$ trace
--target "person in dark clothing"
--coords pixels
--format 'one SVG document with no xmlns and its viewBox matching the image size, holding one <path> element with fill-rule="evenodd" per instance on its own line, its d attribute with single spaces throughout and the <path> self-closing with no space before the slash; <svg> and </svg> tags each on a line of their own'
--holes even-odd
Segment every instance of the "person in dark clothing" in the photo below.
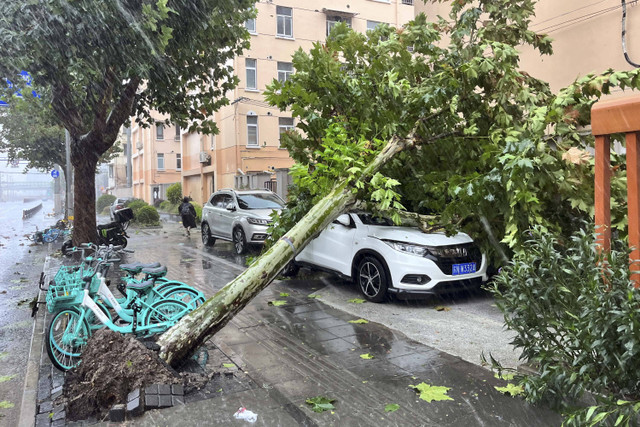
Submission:
<svg viewBox="0 0 640 427">
<path fill-rule="evenodd" d="M 185 196 L 183 200 L 178 209 L 182 219 L 182 223 L 186 231 L 187 236 L 190 236 L 190 229 L 196 227 L 196 212 L 194 207 L 189 201 L 189 197 Z"/>
</svg>

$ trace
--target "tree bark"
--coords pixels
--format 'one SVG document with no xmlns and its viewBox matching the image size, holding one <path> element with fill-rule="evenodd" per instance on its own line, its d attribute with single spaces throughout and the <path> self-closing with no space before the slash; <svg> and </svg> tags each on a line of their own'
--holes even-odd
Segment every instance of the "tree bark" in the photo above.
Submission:
<svg viewBox="0 0 640 427">
<path fill-rule="evenodd" d="M 73 181 L 74 203 L 73 244 L 76 246 L 82 243 L 93 242 L 97 242 L 96 219 L 95 173 L 99 157 L 96 153 L 84 147 L 88 141 L 77 142 L 73 140 L 71 158 L 75 176 Z"/>
<path fill-rule="evenodd" d="M 331 192 L 316 204 L 311 209 L 301 220 L 267 251 L 263 254 L 246 270 L 208 300 L 200 307 L 186 316 L 159 338 L 158 343 L 161 347 L 160 355 L 168 364 L 173 364 L 188 356 L 208 338 L 221 329 L 261 291 L 271 283 L 282 269 L 289 262 L 322 230 L 357 201 L 355 193 L 344 181 L 337 184 Z M 413 134 L 404 140 L 394 137 L 368 166 L 363 173 L 361 180 L 367 182 L 386 162 L 403 149 L 413 144 Z"/>
</svg>

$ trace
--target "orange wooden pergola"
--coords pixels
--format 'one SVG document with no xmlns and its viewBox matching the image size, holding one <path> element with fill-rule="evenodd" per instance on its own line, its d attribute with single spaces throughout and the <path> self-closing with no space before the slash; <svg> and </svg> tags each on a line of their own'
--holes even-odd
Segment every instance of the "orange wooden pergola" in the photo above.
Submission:
<svg viewBox="0 0 640 427">
<path fill-rule="evenodd" d="M 611 168 L 610 163 L 610 134 L 625 133 L 626 151 L 628 206 L 628 235 L 629 245 L 632 250 L 630 257 L 630 267 L 636 288 L 640 287 L 640 145 L 640 95 L 626 98 L 598 102 L 593 105 L 591 110 L 592 132 L 595 137 L 595 222 L 598 235 L 597 242 L 604 251 L 609 251 L 611 246 L 610 191 Z"/>
</svg>

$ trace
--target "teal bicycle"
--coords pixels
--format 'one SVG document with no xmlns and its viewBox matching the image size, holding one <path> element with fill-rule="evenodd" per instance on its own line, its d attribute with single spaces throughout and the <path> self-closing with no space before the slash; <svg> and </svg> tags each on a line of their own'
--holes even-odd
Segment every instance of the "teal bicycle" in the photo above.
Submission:
<svg viewBox="0 0 640 427">
<path fill-rule="evenodd" d="M 136 296 L 130 303 L 132 314 L 130 323 L 115 324 L 94 299 L 91 295 L 90 289 L 98 282 L 98 289 L 95 295 L 100 295 L 116 307 L 120 305 L 106 285 L 105 272 L 114 259 L 98 261 L 93 273 L 82 277 L 84 285 L 80 290 L 72 287 L 64 298 L 72 298 L 74 302 L 64 301 L 68 306 L 58 311 L 54 316 L 47 329 L 46 342 L 48 356 L 56 368 L 65 371 L 80 364 L 82 352 L 94 330 L 97 323 L 114 331 L 126 334 L 133 334 L 140 337 L 148 337 L 164 332 L 193 309 L 183 302 L 175 299 L 160 299 L 149 303 L 143 295 L 153 286 L 152 280 L 139 284 L 127 285 L 127 290 L 134 292 Z"/>
</svg>

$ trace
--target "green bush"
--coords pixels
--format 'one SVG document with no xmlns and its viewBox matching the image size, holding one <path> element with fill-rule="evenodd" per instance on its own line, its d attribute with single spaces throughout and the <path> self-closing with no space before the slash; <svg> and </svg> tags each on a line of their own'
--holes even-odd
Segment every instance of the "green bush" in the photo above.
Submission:
<svg viewBox="0 0 640 427">
<path fill-rule="evenodd" d="M 116 200 L 116 196 L 108 194 L 103 194 L 97 199 L 96 206 L 96 212 L 103 212 L 105 208 L 109 206 Z"/>
<path fill-rule="evenodd" d="M 109 206 L 105 206 L 99 213 L 103 215 L 110 215 L 110 204 Z"/>
<path fill-rule="evenodd" d="M 202 218 L 202 206 L 196 202 L 192 201 L 190 203 L 194 206 L 196 213 L 196 222 L 199 223 L 201 222 Z"/>
<path fill-rule="evenodd" d="M 174 204 L 167 200 L 164 200 L 160 205 L 158 209 L 159 211 L 176 214 L 177 212 L 178 205 Z"/>
<path fill-rule="evenodd" d="M 180 203 L 183 197 L 182 194 L 182 188 L 181 183 L 175 183 L 168 187 L 166 191 L 167 199 L 170 202 L 175 205 Z"/>
<path fill-rule="evenodd" d="M 142 207 L 149 206 L 144 200 L 138 199 L 133 199 L 126 204 L 126 206 L 132 209 L 135 218 L 137 219 L 138 213 L 139 211 Z"/>
<path fill-rule="evenodd" d="M 139 208 L 137 212 L 135 217 L 136 223 L 143 225 L 160 225 L 159 219 L 160 220 L 158 212 L 156 208 L 152 206 L 147 205 Z"/>
<path fill-rule="evenodd" d="M 512 343 L 522 351 L 521 358 L 536 367 L 539 372 L 537 376 L 525 376 L 520 381 L 527 399 L 533 402 L 545 400 L 558 404 L 567 425 L 593 425 L 602 422 L 607 425 L 639 425 L 640 391 L 640 290 L 635 290 L 630 277 L 627 248 L 621 246 L 611 250 L 606 268 L 602 265 L 595 243 L 595 234 L 583 231 L 578 233 L 568 241 L 563 241 L 539 229 L 534 229 L 524 250 L 516 254 L 509 266 L 503 268 L 491 288 L 498 306 L 503 313 L 507 327 L 517 333 Z M 596 402 L 592 407 L 579 402 L 587 391 Z M 624 245 L 618 241 L 613 244 Z"/>
</svg>

